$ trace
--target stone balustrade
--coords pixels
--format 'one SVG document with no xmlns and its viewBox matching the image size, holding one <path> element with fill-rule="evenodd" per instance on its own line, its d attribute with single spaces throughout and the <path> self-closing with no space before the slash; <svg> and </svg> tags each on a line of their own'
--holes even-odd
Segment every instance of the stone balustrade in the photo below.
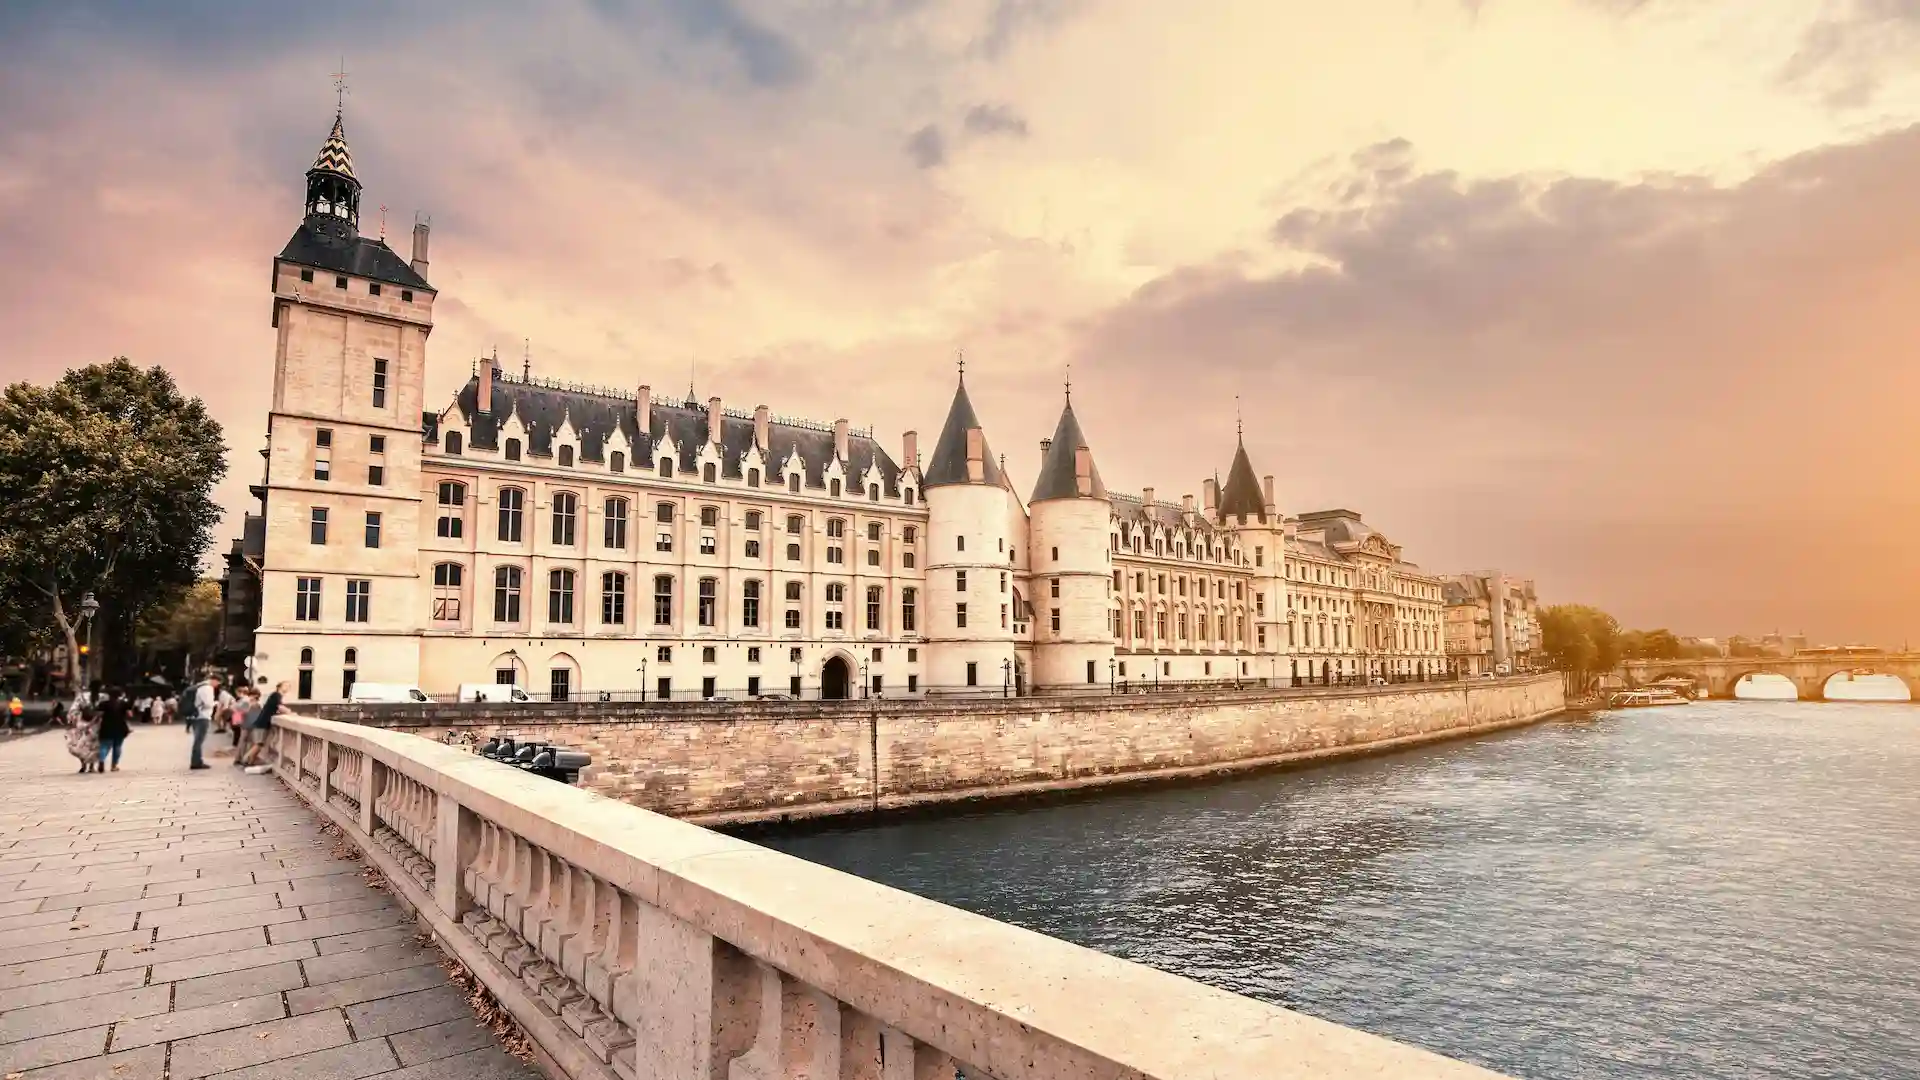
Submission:
<svg viewBox="0 0 1920 1080">
<path fill-rule="evenodd" d="M 1317 1078 L 1493 1078 L 1490 1072 L 968 913 L 517 770 L 414 735 L 282 715 L 269 745 L 282 780 L 354 840 L 447 951 L 471 969 L 526 1031 L 549 1073 L 579 1080 L 809 1078 L 820 1080 L 1055 1080 Z"/>
</svg>

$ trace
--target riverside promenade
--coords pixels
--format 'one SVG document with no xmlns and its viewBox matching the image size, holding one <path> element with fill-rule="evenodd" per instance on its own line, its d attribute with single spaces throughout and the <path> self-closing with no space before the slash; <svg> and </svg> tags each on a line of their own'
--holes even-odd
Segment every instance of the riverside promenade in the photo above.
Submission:
<svg viewBox="0 0 1920 1080">
<path fill-rule="evenodd" d="M 58 731 L 0 741 L 0 1076 L 30 1080 L 245 1080 L 383 1078 L 394 1080 L 529 1080 L 539 1074 L 500 1049 L 407 911 L 375 883 L 357 853 L 272 775 L 247 776 L 219 757 L 207 771 L 186 771 L 187 739 L 180 727 L 135 727 L 120 773 L 79 775 Z"/>
</svg>

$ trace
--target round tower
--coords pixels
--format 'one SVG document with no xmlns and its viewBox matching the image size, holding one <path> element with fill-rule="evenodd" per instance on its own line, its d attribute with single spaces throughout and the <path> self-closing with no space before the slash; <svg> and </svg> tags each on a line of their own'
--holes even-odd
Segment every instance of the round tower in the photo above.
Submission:
<svg viewBox="0 0 1920 1080">
<path fill-rule="evenodd" d="M 929 694 L 1010 694 L 1015 674 L 1013 564 L 1008 551 L 1019 539 L 1011 535 L 1009 503 L 1016 502 L 974 412 L 962 379 L 921 483 L 928 510 L 925 586 L 927 599 L 923 635 L 927 643 L 926 673 Z"/>
<path fill-rule="evenodd" d="M 1063 691 L 1107 686 L 1114 654 L 1111 609 L 1112 566 L 1110 545 L 1111 503 L 1068 399 L 1045 455 L 1030 505 L 1030 561 L 1034 599 L 1034 682 L 1037 689 Z"/>
</svg>

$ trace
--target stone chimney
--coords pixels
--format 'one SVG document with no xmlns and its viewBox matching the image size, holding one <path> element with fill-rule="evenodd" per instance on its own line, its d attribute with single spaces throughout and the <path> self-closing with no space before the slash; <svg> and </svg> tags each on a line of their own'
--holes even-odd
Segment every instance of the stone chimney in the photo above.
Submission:
<svg viewBox="0 0 1920 1080">
<path fill-rule="evenodd" d="M 490 355 L 481 358 L 478 378 L 476 412 L 484 414 L 491 412 L 492 394 L 496 363 L 494 357 Z"/>
<path fill-rule="evenodd" d="M 917 432 L 909 430 L 903 434 L 903 468 L 918 468 L 918 459 Z"/>
<path fill-rule="evenodd" d="M 1274 475 L 1268 474 L 1263 479 L 1263 498 L 1265 510 L 1269 518 L 1277 513 L 1277 504 L 1274 493 Z"/>
<path fill-rule="evenodd" d="M 768 450 L 769 424 L 769 410 L 766 405 L 758 405 L 754 411 L 754 438 L 755 446 L 764 453 Z"/>
<path fill-rule="evenodd" d="M 650 386 L 642 384 L 638 389 L 636 397 L 637 403 L 637 428 L 640 435 L 645 436 L 650 434 L 651 400 Z"/>
<path fill-rule="evenodd" d="M 1184 514 L 1190 517 L 1194 511 L 1194 496 L 1190 493 L 1182 495 L 1182 509 Z"/>
<path fill-rule="evenodd" d="M 1218 486 L 1216 480 L 1210 478 L 1203 481 L 1203 505 L 1206 512 L 1210 515 L 1214 513 L 1218 505 Z"/>
<path fill-rule="evenodd" d="M 1155 489 L 1152 487 L 1146 487 L 1142 489 L 1142 502 L 1143 506 L 1149 507 L 1153 505 L 1154 501 Z"/>
<path fill-rule="evenodd" d="M 430 227 L 427 222 L 416 220 L 413 230 L 412 243 L 411 269 L 423 279 L 427 279 L 429 263 L 428 258 L 429 236 Z"/>
<path fill-rule="evenodd" d="M 838 419 L 834 422 L 833 429 L 834 445 L 836 457 L 842 462 L 846 462 L 850 460 L 848 435 L 849 423 L 847 419 Z"/>
<path fill-rule="evenodd" d="M 720 445 L 721 441 L 724 416 L 721 397 L 713 396 L 708 399 L 707 406 L 707 416 L 709 440 L 715 445 Z"/>
</svg>

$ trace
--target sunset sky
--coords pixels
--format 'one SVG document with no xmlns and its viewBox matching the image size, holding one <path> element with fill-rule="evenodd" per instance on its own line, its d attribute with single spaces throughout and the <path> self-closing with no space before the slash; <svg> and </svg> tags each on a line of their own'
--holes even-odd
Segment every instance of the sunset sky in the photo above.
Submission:
<svg viewBox="0 0 1920 1080">
<path fill-rule="evenodd" d="M 1251 454 L 1289 512 L 1350 506 L 1435 572 L 1494 567 L 1537 579 L 1545 601 L 1591 601 L 1632 624 L 1699 634 L 1801 630 L 1822 641 L 1920 642 L 1920 424 L 1920 0 L 1365 0 L 790 0 L 262 4 L 8 0 L 0 9 L 0 377 L 38 380 L 117 354 L 166 366 L 226 424 L 233 470 L 221 490 L 231 535 L 258 476 L 272 361 L 268 269 L 301 215 L 302 176 L 332 123 L 340 57 L 351 74 L 344 121 L 365 192 L 362 231 L 387 230 L 402 253 L 415 212 L 431 214 L 437 309 L 427 399 L 443 403 L 487 349 L 548 376 L 681 394 L 689 382 L 732 405 L 870 426 L 898 457 L 902 430 L 938 431 L 962 347 L 975 407 L 1025 493 L 1071 364 L 1076 408 L 1108 485 L 1177 499 L 1230 462 L 1237 394 Z"/>
</svg>

